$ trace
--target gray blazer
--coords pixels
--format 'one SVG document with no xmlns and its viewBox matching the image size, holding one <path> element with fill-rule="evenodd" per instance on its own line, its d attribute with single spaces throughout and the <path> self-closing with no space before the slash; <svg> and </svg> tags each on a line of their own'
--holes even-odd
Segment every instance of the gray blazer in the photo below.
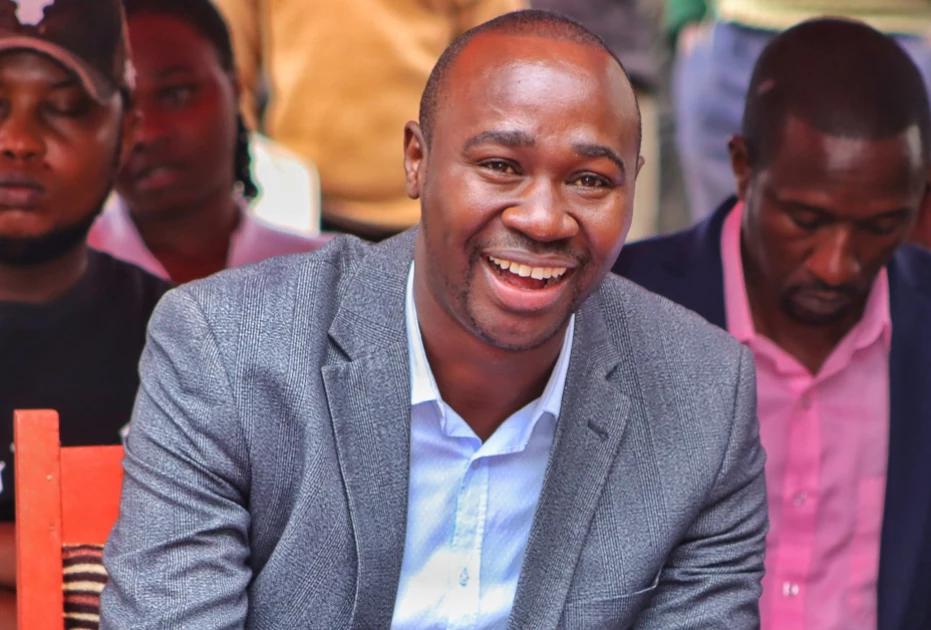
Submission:
<svg viewBox="0 0 931 630">
<path fill-rule="evenodd" d="M 413 252 L 413 231 L 374 247 L 345 236 L 313 254 L 281 258 L 172 290 L 155 310 L 141 367 L 141 387 L 126 448 L 125 475 L 120 514 L 103 556 L 111 578 L 102 598 L 102 629 L 381 629 L 390 627 L 405 542 L 409 458 L 410 388 L 404 316 L 405 282 Z M 756 628 L 767 522 L 763 454 L 758 437 L 753 362 L 748 352 L 724 332 L 684 309 L 613 275 L 579 309 L 561 415 L 510 618 L 510 629 L 720 628 L 730 630 Z"/>
</svg>

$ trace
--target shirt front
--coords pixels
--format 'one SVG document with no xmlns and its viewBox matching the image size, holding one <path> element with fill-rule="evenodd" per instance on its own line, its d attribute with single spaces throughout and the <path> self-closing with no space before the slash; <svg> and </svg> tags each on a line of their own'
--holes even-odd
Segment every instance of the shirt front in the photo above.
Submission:
<svg viewBox="0 0 931 630">
<path fill-rule="evenodd" d="M 407 526 L 402 568 L 392 624 L 393 630 L 470 629 L 506 629 L 515 596 L 519 575 L 553 442 L 568 368 L 574 330 L 574 314 L 570 320 L 560 354 L 542 396 L 511 415 L 484 444 L 461 417 L 442 400 L 425 353 L 413 298 L 413 264 L 407 286 L 406 315 L 411 383 L 411 452 Z"/>
<path fill-rule="evenodd" d="M 766 570 L 761 601 L 762 630 L 877 630 L 877 586 L 881 529 L 887 469 L 889 421 L 889 354 L 891 335 L 888 277 L 885 270 L 876 278 L 860 321 L 839 343 L 817 374 L 811 374 L 795 358 L 755 331 L 747 296 L 740 249 L 742 204 L 737 205 L 724 222 L 721 244 L 728 332 L 752 350 L 756 367 L 761 440 L 767 454 L 766 471 L 770 526 L 766 546 Z"/>
<path fill-rule="evenodd" d="M 227 268 L 234 268 L 282 255 L 313 251 L 326 243 L 327 237 L 313 238 L 285 231 L 266 224 L 249 213 L 243 205 L 241 209 L 241 221 L 231 238 L 228 256 Z M 89 233 L 88 244 L 95 249 L 109 253 L 115 257 L 138 266 L 163 279 L 169 279 L 168 272 L 146 246 L 130 215 L 125 203 L 118 195 L 113 195 Z"/>
</svg>

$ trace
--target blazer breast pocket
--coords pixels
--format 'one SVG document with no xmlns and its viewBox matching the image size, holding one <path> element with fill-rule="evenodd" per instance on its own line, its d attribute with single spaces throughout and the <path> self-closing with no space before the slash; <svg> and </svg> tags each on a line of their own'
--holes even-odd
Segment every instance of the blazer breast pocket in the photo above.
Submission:
<svg viewBox="0 0 931 630">
<path fill-rule="evenodd" d="M 565 605 L 559 626 L 559 630 L 626 630 L 634 625 L 640 614 L 656 591 L 659 581 L 659 572 L 650 586 L 636 592 L 605 598 L 571 600 Z"/>
</svg>

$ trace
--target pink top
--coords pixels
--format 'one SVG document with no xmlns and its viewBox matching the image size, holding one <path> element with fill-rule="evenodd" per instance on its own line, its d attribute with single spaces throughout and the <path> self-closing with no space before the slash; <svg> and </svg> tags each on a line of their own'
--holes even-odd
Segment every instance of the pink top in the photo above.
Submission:
<svg viewBox="0 0 931 630">
<path fill-rule="evenodd" d="M 721 243 L 728 331 L 753 352 L 757 371 L 758 405 L 762 443 L 767 453 L 766 471 L 770 526 L 766 548 L 766 570 L 761 601 L 762 630 L 877 630 L 877 583 L 881 528 L 888 455 L 889 411 L 889 353 L 891 333 L 888 280 L 885 270 L 877 277 L 860 322 L 840 342 L 816 376 L 773 342 L 755 332 L 747 297 L 740 252 L 741 203 L 725 219 Z"/>
<path fill-rule="evenodd" d="M 232 268 L 254 263 L 276 256 L 313 251 L 319 248 L 329 239 L 324 236 L 312 238 L 270 226 L 243 209 L 240 225 L 232 236 L 227 267 Z M 122 200 L 115 195 L 92 227 L 88 239 L 89 246 L 136 265 L 162 278 L 169 279 L 167 271 L 145 245 Z"/>
</svg>

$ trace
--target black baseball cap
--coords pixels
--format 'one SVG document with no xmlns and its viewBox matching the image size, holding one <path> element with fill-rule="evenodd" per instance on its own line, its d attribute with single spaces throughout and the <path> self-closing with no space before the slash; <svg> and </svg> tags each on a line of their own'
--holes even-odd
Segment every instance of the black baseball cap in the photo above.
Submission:
<svg viewBox="0 0 931 630">
<path fill-rule="evenodd" d="M 126 24 L 121 0 L 0 0 L 0 52 L 12 50 L 31 50 L 51 57 L 76 75 L 92 98 L 99 102 L 107 102 L 117 91 L 130 91 L 133 83 L 133 72 L 130 58 Z"/>
</svg>

